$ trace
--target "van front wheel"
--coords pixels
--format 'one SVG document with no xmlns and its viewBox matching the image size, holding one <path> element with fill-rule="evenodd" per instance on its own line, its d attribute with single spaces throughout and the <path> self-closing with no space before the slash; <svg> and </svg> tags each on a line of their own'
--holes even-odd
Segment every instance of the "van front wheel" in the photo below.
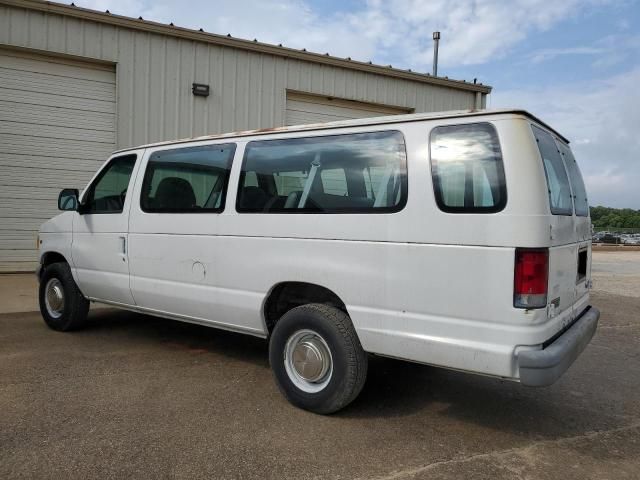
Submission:
<svg viewBox="0 0 640 480">
<path fill-rule="evenodd" d="M 39 303 L 42 316 L 45 322 L 50 328 L 60 331 L 67 331 L 77 329 L 84 325 L 88 314 L 89 302 L 82 294 L 75 283 L 69 265 L 63 262 L 58 262 L 47 266 L 42 274 L 39 287 Z"/>
<path fill-rule="evenodd" d="M 291 403 L 301 408 L 321 414 L 328 414 L 339 410 L 347 405 L 357 397 L 365 382 L 367 370 L 367 358 L 348 315 L 339 309 L 321 304 L 308 304 L 291 309 L 277 322 L 270 339 L 269 348 L 270 363 L 279 388 Z"/>
</svg>

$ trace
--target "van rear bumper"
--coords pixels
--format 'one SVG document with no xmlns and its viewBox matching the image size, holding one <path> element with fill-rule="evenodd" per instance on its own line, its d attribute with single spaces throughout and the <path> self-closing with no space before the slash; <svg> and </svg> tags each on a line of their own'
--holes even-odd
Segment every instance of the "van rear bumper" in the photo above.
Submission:
<svg viewBox="0 0 640 480">
<path fill-rule="evenodd" d="M 587 308 L 572 326 L 545 348 L 538 350 L 528 350 L 519 352 L 517 358 L 520 380 L 522 384 L 530 386 L 547 386 L 552 384 L 566 371 L 585 348 L 595 333 L 600 315 L 599 309 L 591 306 Z"/>
</svg>

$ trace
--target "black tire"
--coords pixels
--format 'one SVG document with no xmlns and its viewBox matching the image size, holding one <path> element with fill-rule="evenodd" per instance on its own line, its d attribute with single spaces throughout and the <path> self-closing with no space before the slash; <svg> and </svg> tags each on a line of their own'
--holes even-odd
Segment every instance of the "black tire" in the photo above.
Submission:
<svg viewBox="0 0 640 480">
<path fill-rule="evenodd" d="M 63 261 L 46 266 L 40 279 L 39 292 L 39 303 L 42 316 L 45 322 L 51 329 L 59 331 L 69 331 L 79 329 L 85 324 L 87 317 L 90 304 L 88 300 L 84 297 L 78 288 L 73 278 L 69 265 Z M 57 279 L 61 283 L 64 294 L 63 307 L 61 315 L 57 317 L 51 315 L 47 308 L 45 301 L 46 290 L 47 284 L 53 279 Z"/>
<path fill-rule="evenodd" d="M 320 414 L 328 414 L 338 411 L 354 400 L 361 391 L 366 379 L 368 360 L 349 317 L 346 313 L 336 308 L 321 304 L 307 304 L 288 311 L 276 324 L 269 341 L 269 355 L 271 367 L 280 390 L 293 405 Z M 298 387 L 290 377 L 285 366 L 285 351 L 288 339 L 301 330 L 310 330 L 321 337 L 330 351 L 332 360 L 332 371 L 328 383 L 319 392 L 309 393 Z"/>
</svg>

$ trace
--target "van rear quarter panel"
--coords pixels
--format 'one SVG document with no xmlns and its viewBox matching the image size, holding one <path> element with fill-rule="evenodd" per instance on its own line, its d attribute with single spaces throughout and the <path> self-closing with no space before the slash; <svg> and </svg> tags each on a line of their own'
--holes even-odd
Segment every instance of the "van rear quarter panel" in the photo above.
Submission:
<svg viewBox="0 0 640 480">
<path fill-rule="evenodd" d="M 382 214 L 239 214 L 234 210 L 244 146 L 251 138 L 239 140 L 230 180 L 225 211 L 218 215 L 165 215 L 161 233 L 150 215 L 140 211 L 138 200 L 132 205 L 130 240 L 131 283 L 136 301 L 164 298 L 161 310 L 181 309 L 198 318 L 240 327 L 251 332 L 266 332 L 262 311 L 263 300 L 276 284 L 287 281 L 311 282 L 329 288 L 345 302 L 365 351 L 427 363 L 507 377 L 518 377 L 513 354 L 516 345 L 536 345 L 555 334 L 559 320 L 547 321 L 546 310 L 522 310 L 513 308 L 514 247 L 542 247 L 550 245 L 550 226 L 544 174 L 526 119 L 509 113 L 491 117 L 439 120 L 290 134 L 286 137 L 338 134 L 367 131 L 398 130 L 404 134 L 408 158 L 408 203 L 401 212 Z M 491 214 L 453 214 L 441 212 L 436 205 L 429 161 L 429 132 L 437 125 L 492 122 L 498 131 L 504 162 L 508 201 L 503 211 Z M 161 252 L 178 252 L 180 269 L 162 269 Z M 202 264 L 208 274 L 196 277 L 190 267 L 196 261 Z M 141 174 L 134 195 L 139 200 Z M 205 140 L 194 144 L 217 143 Z"/>
</svg>

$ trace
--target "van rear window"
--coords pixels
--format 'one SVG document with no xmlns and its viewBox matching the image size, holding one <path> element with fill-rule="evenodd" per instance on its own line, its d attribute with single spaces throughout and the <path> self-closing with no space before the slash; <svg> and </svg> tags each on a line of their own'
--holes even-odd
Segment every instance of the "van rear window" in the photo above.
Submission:
<svg viewBox="0 0 640 480">
<path fill-rule="evenodd" d="M 495 127 L 488 123 L 436 127 L 431 131 L 430 148 L 433 181 L 437 204 L 442 211 L 454 213 L 490 213 L 502 210 L 506 203 L 506 188 L 501 151 Z"/>
<path fill-rule="evenodd" d="M 547 184 L 551 213 L 558 215 L 572 215 L 573 211 L 572 196 L 569 181 L 562 157 L 553 137 L 549 133 L 532 124 L 533 131 L 543 163 Z"/>
<path fill-rule="evenodd" d="M 564 160 L 566 166 L 573 195 L 576 216 L 589 216 L 589 206 L 585 187 L 581 173 L 579 168 L 570 148 L 565 143 L 557 142 L 560 151 Z"/>
<path fill-rule="evenodd" d="M 237 207 L 238 212 L 269 213 L 369 213 L 398 211 L 405 205 L 407 196 L 407 170 L 404 138 L 399 131 L 388 131 L 275 140 L 253 141 L 247 144 L 238 190 Z"/>
</svg>

